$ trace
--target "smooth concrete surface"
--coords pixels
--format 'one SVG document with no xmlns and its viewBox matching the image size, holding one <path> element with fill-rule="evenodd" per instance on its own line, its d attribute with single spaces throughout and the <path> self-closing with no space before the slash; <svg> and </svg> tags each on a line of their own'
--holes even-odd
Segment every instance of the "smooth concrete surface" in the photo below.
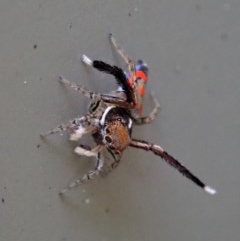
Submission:
<svg viewBox="0 0 240 241">
<path fill-rule="evenodd" d="M 0 0 L 0 126 L 1 130 L 0 153 L 0 241 L 143 241 L 147 240 L 186 241 L 239 241 L 240 213 L 240 177 L 240 22 L 240 0 L 147 0 L 120 1 L 100 0 L 50 0 Z M 121 44 L 134 59 L 143 58 L 150 64 L 150 79 L 148 85 L 148 93 L 153 89 L 161 102 L 161 112 L 156 121 L 150 125 L 135 128 L 133 136 L 160 144 L 170 153 L 179 159 L 200 178 L 218 190 L 217 195 L 213 196 L 207 194 L 151 153 L 130 149 L 126 151 L 119 168 L 105 178 L 99 178 L 65 195 L 63 199 L 59 198 L 58 191 L 74 179 L 94 166 L 93 159 L 76 156 L 73 152 L 75 144 L 68 141 L 66 135 L 57 135 L 49 137 L 45 142 L 40 139 L 39 134 L 75 116 L 86 113 L 88 100 L 58 83 L 56 76 L 60 74 L 95 91 L 107 92 L 115 87 L 114 80 L 109 76 L 87 69 L 81 64 L 80 57 L 83 52 L 92 58 L 104 60 L 117 65 L 123 64 L 112 50 L 106 37 L 108 32 L 112 32 Z M 151 110 L 152 104 L 151 99 L 147 93 L 144 109 L 146 114 Z M 84 138 L 86 143 L 92 139 Z"/>
</svg>

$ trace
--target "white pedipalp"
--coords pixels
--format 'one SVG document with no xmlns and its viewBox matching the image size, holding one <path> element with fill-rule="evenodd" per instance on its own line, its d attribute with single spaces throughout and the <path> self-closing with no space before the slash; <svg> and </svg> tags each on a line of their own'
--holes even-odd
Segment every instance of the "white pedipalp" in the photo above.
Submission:
<svg viewBox="0 0 240 241">
<path fill-rule="evenodd" d="M 81 155 L 88 156 L 89 157 L 98 155 L 96 154 L 98 153 L 88 150 L 87 150 L 83 148 L 78 146 L 78 147 L 75 148 L 74 151 L 76 154 Z"/>
<path fill-rule="evenodd" d="M 84 127 L 80 126 L 79 125 L 78 129 L 77 129 L 72 133 L 70 134 L 70 138 L 68 138 L 72 141 L 78 141 L 82 136 L 82 135 L 86 133 L 86 129 Z"/>
</svg>

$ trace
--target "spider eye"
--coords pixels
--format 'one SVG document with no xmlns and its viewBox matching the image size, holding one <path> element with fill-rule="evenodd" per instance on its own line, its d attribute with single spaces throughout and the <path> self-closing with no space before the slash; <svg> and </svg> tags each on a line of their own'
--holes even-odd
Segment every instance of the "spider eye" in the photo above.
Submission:
<svg viewBox="0 0 240 241">
<path fill-rule="evenodd" d="M 107 136 L 106 135 L 105 140 L 109 143 L 113 142 L 112 141 L 111 137 Z"/>
<path fill-rule="evenodd" d="M 105 130 L 108 135 L 110 132 L 109 128 L 106 128 Z"/>
</svg>

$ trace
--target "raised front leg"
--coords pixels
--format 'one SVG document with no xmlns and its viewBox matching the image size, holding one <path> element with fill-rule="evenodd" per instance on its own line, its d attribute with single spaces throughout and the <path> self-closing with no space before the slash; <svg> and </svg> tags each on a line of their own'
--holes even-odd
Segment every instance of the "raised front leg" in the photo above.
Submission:
<svg viewBox="0 0 240 241">
<path fill-rule="evenodd" d="M 109 37 L 109 39 L 116 51 L 123 59 L 126 63 L 129 71 L 129 76 L 128 83 L 130 83 L 132 90 L 133 88 L 134 98 L 134 104 L 138 103 L 137 102 L 137 94 L 136 77 L 136 70 L 134 62 L 118 44 L 116 40 L 110 32 Z M 135 107 L 136 109 L 136 106 Z"/>
<path fill-rule="evenodd" d="M 121 48 L 119 44 L 118 44 L 116 40 L 110 32 L 109 37 L 109 39 L 116 51 L 123 59 L 126 63 L 128 67 L 130 74 L 131 77 L 133 77 L 133 79 L 136 79 L 135 72 L 135 65 L 133 61 L 126 53 L 123 48 Z"/>
<path fill-rule="evenodd" d="M 81 85 L 80 84 L 76 84 L 62 77 L 58 77 L 60 78 L 60 82 L 65 84 L 69 86 L 77 91 L 81 93 L 85 96 L 95 101 L 99 100 L 99 101 L 101 100 L 107 103 L 119 106 L 124 108 L 128 108 L 132 109 L 135 108 L 136 104 L 134 103 L 129 103 L 124 99 L 118 98 L 120 97 L 113 96 L 106 94 L 97 94 L 86 89 Z"/>
<path fill-rule="evenodd" d="M 102 61 L 96 60 L 91 60 L 90 58 L 85 55 L 83 55 L 82 58 L 82 62 L 90 66 L 91 66 L 99 71 L 104 72 L 106 73 L 114 76 L 119 86 L 121 86 L 123 90 L 125 93 L 127 102 L 132 103 L 136 103 L 136 101 L 134 91 L 131 85 L 130 86 L 127 79 L 122 69 L 116 66 L 113 66 L 106 63 Z"/>
<path fill-rule="evenodd" d="M 68 80 L 61 76 L 59 76 L 59 82 L 64 84 L 70 87 L 76 91 L 82 94 L 86 97 L 91 99 L 92 100 L 101 99 L 101 98 L 100 94 L 97 94 L 93 92 L 86 89 L 86 88 L 79 84 L 76 84 Z"/>
</svg>

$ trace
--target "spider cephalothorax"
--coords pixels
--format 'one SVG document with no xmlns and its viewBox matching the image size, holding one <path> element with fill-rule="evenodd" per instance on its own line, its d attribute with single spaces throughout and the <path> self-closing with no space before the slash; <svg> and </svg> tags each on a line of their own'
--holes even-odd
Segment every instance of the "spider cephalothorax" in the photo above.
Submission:
<svg viewBox="0 0 240 241">
<path fill-rule="evenodd" d="M 70 140 L 77 141 L 81 138 L 83 134 L 91 134 L 97 144 L 93 149 L 87 145 L 83 145 L 79 144 L 75 149 L 76 154 L 96 157 L 97 161 L 95 169 L 90 171 L 86 174 L 73 182 L 60 192 L 61 194 L 98 175 L 105 171 L 104 150 L 107 150 L 112 156 L 114 160 L 110 167 L 106 168 L 110 171 L 118 166 L 123 152 L 127 147 L 131 147 L 149 151 L 165 160 L 168 164 L 176 169 L 183 175 L 202 188 L 207 192 L 211 194 L 217 193 L 214 189 L 206 185 L 178 161 L 170 155 L 160 146 L 143 140 L 139 140 L 132 138 L 132 124 L 140 125 L 150 123 L 155 119 L 160 107 L 158 100 L 152 95 L 155 105 L 151 113 L 147 117 L 142 117 L 142 103 L 145 89 L 145 85 L 147 81 L 148 67 L 143 61 L 138 61 L 136 65 L 134 63 L 119 46 L 110 33 L 110 39 L 116 50 L 128 65 L 129 74 L 125 74 L 122 69 L 116 66 L 112 66 L 102 61 L 92 60 L 83 54 L 83 62 L 88 65 L 93 67 L 100 71 L 103 71 L 114 76 L 117 82 L 118 86 L 117 90 L 113 91 L 108 94 L 100 94 L 89 91 L 79 84 L 75 84 L 60 76 L 60 82 L 69 86 L 85 96 L 91 99 L 89 111 L 86 115 L 74 119 L 62 124 L 42 135 L 44 137 L 58 132 L 67 131 L 70 133 Z"/>
<path fill-rule="evenodd" d="M 100 121 L 101 131 L 101 133 L 103 140 L 104 145 L 112 152 L 119 154 L 130 144 L 131 138 L 130 140 L 132 129 L 132 119 L 131 119 L 129 111 L 126 109 L 119 107 L 109 106 L 106 110 L 103 115 Z"/>
</svg>

